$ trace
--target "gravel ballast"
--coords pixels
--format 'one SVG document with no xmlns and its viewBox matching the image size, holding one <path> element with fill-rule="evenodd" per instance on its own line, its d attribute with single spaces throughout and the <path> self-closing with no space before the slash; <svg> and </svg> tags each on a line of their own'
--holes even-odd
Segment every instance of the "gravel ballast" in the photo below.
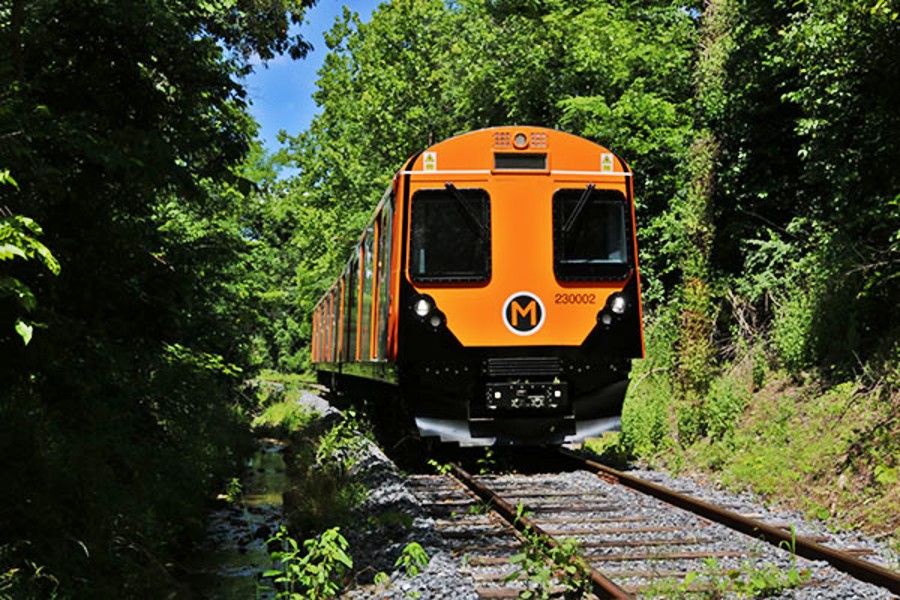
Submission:
<svg viewBox="0 0 900 600">
<path fill-rule="evenodd" d="M 416 493 L 416 488 L 375 444 L 367 440 L 361 446 L 351 472 L 369 491 L 364 504 L 357 509 L 355 526 L 341 528 L 349 542 L 354 562 L 355 584 L 342 595 L 351 598 L 478 598 L 477 587 L 484 587 L 483 580 L 476 585 L 462 557 L 453 552 L 459 542 L 445 537 L 441 514 L 430 514 Z M 719 567 L 739 570 L 776 568 L 785 571 L 793 567 L 811 572 L 811 580 L 800 588 L 783 592 L 782 598 L 892 598 L 887 590 L 855 580 L 824 563 L 791 557 L 788 552 L 732 532 L 719 525 L 703 522 L 703 537 L 722 538 L 716 547 L 725 554 L 739 549 L 743 556 L 719 558 Z M 766 522 L 793 524 L 799 535 L 827 538 L 830 547 L 863 549 L 872 553 L 861 557 L 895 569 L 900 559 L 881 543 L 855 534 L 835 534 L 820 523 L 811 523 L 788 511 L 771 510 L 751 495 L 730 493 L 690 478 L 673 478 L 662 472 L 639 469 L 628 473 Z M 685 520 L 699 518 L 622 487 L 610 484 L 585 471 L 537 475 L 541 483 L 559 491 L 580 490 L 586 494 L 603 492 L 609 500 L 659 527 L 678 527 L 690 530 Z M 428 566 L 417 576 L 411 577 L 393 565 L 404 548 L 409 542 L 419 542 L 430 559 Z M 523 475 L 498 475 L 485 479 L 487 483 L 514 490 L 519 486 L 534 486 L 536 480 Z M 684 563 L 676 565 L 657 560 L 629 563 L 630 571 L 683 571 Z M 326 414 L 332 410 L 321 398 L 309 393 L 303 400 L 315 403 L 320 413 Z M 390 584 L 374 585 L 375 573 L 386 572 L 390 577 Z M 699 560 L 694 569 L 701 574 L 710 570 Z M 508 573 L 510 568 L 500 565 L 498 573 Z M 602 551 L 591 550 L 594 555 L 603 555 Z"/>
</svg>

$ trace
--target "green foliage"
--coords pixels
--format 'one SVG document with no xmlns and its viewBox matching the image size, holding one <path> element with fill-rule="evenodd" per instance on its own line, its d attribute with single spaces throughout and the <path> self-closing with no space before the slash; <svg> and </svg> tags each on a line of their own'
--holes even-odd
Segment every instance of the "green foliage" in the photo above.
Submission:
<svg viewBox="0 0 900 600">
<path fill-rule="evenodd" d="M 320 416 L 314 411 L 309 410 L 298 403 L 294 393 L 289 392 L 283 399 L 267 404 L 262 413 L 253 418 L 252 424 L 254 428 L 265 427 L 279 428 L 289 433 L 302 430 Z"/>
<path fill-rule="evenodd" d="M 319 532 L 331 525 L 349 524 L 352 520 L 354 512 L 365 500 L 368 493 L 368 489 L 353 476 L 351 469 L 357 458 L 357 452 L 364 440 L 358 431 L 362 429 L 354 417 L 348 415 L 326 429 L 323 420 L 311 418 L 302 427 L 291 430 L 291 451 L 286 455 L 290 484 L 289 489 L 285 493 L 285 512 L 292 528 L 306 532 Z"/>
<path fill-rule="evenodd" d="M 27 598 L 43 598 L 54 599 L 59 597 L 58 593 L 60 582 L 46 567 L 27 560 L 20 566 L 10 566 L 10 560 L 18 553 L 12 545 L 0 545 L 0 600 L 15 600 Z"/>
<path fill-rule="evenodd" d="M 451 464 L 445 463 L 439 463 L 434 459 L 428 459 L 427 463 L 440 475 L 445 475 L 449 474 L 452 470 Z"/>
<path fill-rule="evenodd" d="M 359 452 L 366 443 L 366 439 L 360 432 L 365 430 L 357 419 L 355 411 L 349 410 L 343 413 L 338 422 L 318 438 L 315 456 L 316 464 L 321 465 L 331 464 L 342 471 L 347 470 L 355 464 Z"/>
<path fill-rule="evenodd" d="M 496 460 L 494 456 L 494 452 L 492 446 L 486 446 L 484 449 L 484 455 L 475 460 L 479 470 L 479 474 L 484 474 L 492 472 L 496 469 Z"/>
<path fill-rule="evenodd" d="M 35 238 L 43 233 L 39 225 L 32 219 L 19 215 L 6 215 L 0 209 L 0 261 L 10 261 L 17 259 L 36 262 L 42 265 L 54 275 L 59 275 L 60 265 L 47 247 Z M 33 312 L 38 304 L 32 290 L 16 276 L 0 273 L 0 300 L 11 297 L 20 311 Z M 17 316 L 13 328 L 27 347 L 32 338 L 34 325 Z M 9 185 L 18 189 L 18 185 L 6 168 L 0 171 L 0 185 Z"/>
<path fill-rule="evenodd" d="M 243 487 L 239 478 L 233 477 L 227 482 L 225 490 L 225 497 L 227 502 L 232 504 L 239 501 L 243 495 Z"/>
<path fill-rule="evenodd" d="M 163 3 L 44 0 L 29 2 L 14 0 L 0 10 L 0 183 L 2 280 L 0 315 L 0 473 L 6 484 L 0 504 L 0 540 L 16 542 L 13 565 L 38 564 L 57 578 L 61 597 L 164 597 L 171 582 L 158 574 L 178 547 L 202 533 L 207 501 L 239 460 L 245 444 L 242 434 L 253 399 L 243 394 L 239 379 L 260 363 L 255 338 L 265 308 L 262 285 L 253 277 L 252 242 L 239 221 L 250 190 L 239 169 L 255 132 L 239 77 L 256 62 L 299 42 L 283 25 L 300 18 L 304 2 Z M 33 333 L 26 353 L 20 347 Z"/>
<path fill-rule="evenodd" d="M 526 580 L 526 589 L 521 592 L 519 597 L 524 599 L 539 598 L 543 600 L 550 598 L 554 584 L 564 586 L 566 597 L 579 598 L 586 597 L 591 588 L 588 567 L 580 556 L 581 547 L 577 541 L 571 538 L 560 540 L 554 545 L 544 536 L 539 534 L 528 527 L 522 532 L 524 539 L 524 551 L 510 557 L 509 562 L 517 569 L 506 577 L 504 581 Z M 525 514 L 523 506 L 520 502 L 517 506 L 517 521 Z"/>
<path fill-rule="evenodd" d="M 788 590 L 797 588 L 810 579 L 811 572 L 797 569 L 792 552 L 792 566 L 785 571 L 770 563 L 759 566 L 746 560 L 739 568 L 733 568 L 723 572 L 719 561 L 714 558 L 705 559 L 705 568 L 703 572 L 689 571 L 681 582 L 663 579 L 642 591 L 641 597 L 692 598 L 706 598 L 715 599 L 728 597 L 745 598 L 756 598 L 776 596 Z"/>
<path fill-rule="evenodd" d="M 672 373 L 675 356 L 673 351 L 679 334 L 678 317 L 675 309 L 659 312 L 647 325 L 645 334 L 647 359 L 634 362 L 631 374 L 631 382 L 623 407 L 621 444 L 626 452 L 639 456 L 649 456 L 664 448 L 670 442 L 673 411 L 672 404 L 673 390 Z"/>
<path fill-rule="evenodd" d="M 308 322 L 313 306 L 342 267 L 369 214 L 403 160 L 433 142 L 476 128 L 520 122 L 559 128 L 597 140 L 623 155 L 644 176 L 637 178 L 639 220 L 646 226 L 665 212 L 679 185 L 678 164 L 686 154 L 686 141 L 691 138 L 690 73 L 694 27 L 689 14 L 677 7 L 614 6 L 597 2 L 549 5 L 533 11 L 513 10 L 495 3 L 427 1 L 383 3 L 365 24 L 347 9 L 326 37 L 328 48 L 315 96 L 320 112 L 307 130 L 290 139 L 290 158 L 304 167 L 297 179 L 266 191 L 255 231 L 282 255 L 273 258 L 283 294 L 284 324 L 276 341 L 278 364 L 284 369 L 298 346 L 308 343 Z M 659 257 L 668 226 L 645 227 L 642 245 L 648 256 Z M 653 298 L 662 299 L 667 291 L 656 275 L 659 261 L 644 261 Z"/>
<path fill-rule="evenodd" d="M 408 577 L 414 577 L 420 574 L 428 565 L 430 560 L 422 546 L 417 542 L 410 542 L 403 549 L 395 562 L 395 568 L 402 568 Z"/>
<path fill-rule="evenodd" d="M 271 577 L 279 589 L 277 597 L 292 600 L 308 599 L 313 600 L 333 598 L 342 587 L 341 579 L 345 573 L 353 567 L 352 559 L 347 552 L 348 544 L 337 527 L 326 530 L 317 537 L 303 541 L 302 549 L 297 541 L 291 537 L 285 527 L 281 526 L 280 530 L 267 543 L 277 543 L 281 545 L 281 550 L 272 551 L 271 556 L 278 564 L 278 568 L 269 570 L 263 573 L 263 577 Z"/>
<path fill-rule="evenodd" d="M 284 436 L 288 437 L 294 433 L 306 430 L 315 421 L 321 418 L 320 414 L 301 402 L 301 398 L 310 383 L 308 376 L 293 374 L 285 374 L 272 371 L 264 371 L 252 385 L 256 392 L 258 400 L 258 407 L 263 410 L 253 418 L 252 424 L 253 428 L 272 428 L 282 431 Z"/>
<path fill-rule="evenodd" d="M 705 434 L 711 440 L 719 440 L 728 439 L 733 435 L 736 422 L 742 415 L 750 399 L 751 393 L 750 382 L 737 371 L 733 371 L 714 380 L 704 403 L 703 416 Z"/>
</svg>

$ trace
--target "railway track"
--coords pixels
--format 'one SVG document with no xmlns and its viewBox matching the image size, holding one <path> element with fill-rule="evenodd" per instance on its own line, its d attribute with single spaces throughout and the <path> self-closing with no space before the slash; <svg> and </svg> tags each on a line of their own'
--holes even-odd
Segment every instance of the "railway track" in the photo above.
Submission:
<svg viewBox="0 0 900 600">
<path fill-rule="evenodd" d="M 826 547 L 812 539 L 794 537 L 779 525 L 764 523 L 614 470 L 566 451 L 558 456 L 560 471 L 575 468 L 575 472 L 558 472 L 529 475 L 472 475 L 454 463 L 445 475 L 413 476 L 410 487 L 434 518 L 436 526 L 475 583 L 480 598 L 514 598 L 527 589 L 561 597 L 580 584 L 579 593 L 600 598 L 663 597 L 728 590 L 749 595 L 774 592 L 791 582 L 811 597 L 889 597 L 900 592 L 900 574 L 861 559 L 856 553 Z M 547 557 L 557 560 L 555 566 L 544 563 Z"/>
</svg>

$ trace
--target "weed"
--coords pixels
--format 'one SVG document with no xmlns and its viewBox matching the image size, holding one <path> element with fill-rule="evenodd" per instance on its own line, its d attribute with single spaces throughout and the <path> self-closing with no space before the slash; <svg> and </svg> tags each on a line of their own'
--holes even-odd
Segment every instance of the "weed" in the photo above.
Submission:
<svg viewBox="0 0 900 600">
<path fill-rule="evenodd" d="M 704 572 L 690 571 L 681 582 L 669 579 L 659 581 L 641 591 L 641 597 L 656 597 L 673 598 L 694 597 L 717 599 L 728 597 L 747 598 L 755 598 L 775 596 L 789 589 L 794 589 L 809 579 L 809 571 L 797 569 L 792 555 L 792 566 L 785 571 L 770 563 L 759 565 L 746 561 L 738 568 L 734 568 L 723 571 L 719 561 L 713 557 L 705 560 Z"/>
<path fill-rule="evenodd" d="M 296 540 L 290 536 L 286 528 L 282 525 L 279 530 L 266 544 L 279 543 L 282 549 L 271 553 L 273 560 L 277 561 L 278 567 L 264 572 L 263 577 L 271 577 L 279 589 L 276 597 L 291 600 L 309 599 L 314 600 L 334 597 L 341 588 L 341 578 L 353 566 L 352 559 L 346 551 L 348 546 L 346 539 L 339 532 L 339 528 L 328 529 L 316 538 L 304 540 L 302 550 Z"/>
<path fill-rule="evenodd" d="M 430 560 L 422 546 L 416 542 L 409 542 L 404 548 L 394 564 L 395 568 L 403 568 L 408 577 L 414 577 L 420 574 L 423 569 L 428 566 Z"/>
<path fill-rule="evenodd" d="M 243 490 L 241 482 L 239 478 L 233 477 L 226 485 L 225 494 L 225 498 L 228 503 L 232 504 L 240 500 L 243 494 Z"/>
<path fill-rule="evenodd" d="M 586 596 L 590 588 L 590 579 L 586 565 L 579 555 L 581 548 L 575 539 L 563 539 L 554 546 L 543 536 L 526 527 L 523 532 L 524 542 L 524 551 L 510 557 L 509 562 L 518 568 L 507 576 L 505 582 L 522 579 L 526 580 L 526 589 L 521 592 L 519 597 L 523 599 L 539 598 L 543 600 L 551 597 L 551 591 L 554 579 L 565 588 L 567 597 L 581 598 Z M 516 522 L 526 515 L 523 505 L 519 503 L 516 510 Z"/>
<path fill-rule="evenodd" d="M 484 450 L 484 456 L 477 459 L 476 463 L 479 469 L 479 474 L 484 474 L 492 472 L 496 469 L 496 461 L 494 455 L 493 448 L 487 445 Z"/>
<path fill-rule="evenodd" d="M 347 410 L 341 420 L 319 438 L 315 455 L 316 463 L 321 466 L 327 463 L 332 463 L 344 471 L 348 470 L 356 463 L 359 450 L 363 447 L 365 438 L 360 433 L 362 428 L 356 417 L 355 411 Z"/>
<path fill-rule="evenodd" d="M 439 475 L 446 476 L 452 471 L 452 467 L 446 463 L 439 463 L 433 459 L 429 459 L 428 463 Z"/>
<path fill-rule="evenodd" d="M 491 510 L 491 506 L 489 502 L 480 501 L 472 506 L 467 511 L 470 516 L 475 516 L 488 514 Z"/>
<path fill-rule="evenodd" d="M 53 599 L 58 597 L 59 580 L 44 566 L 25 560 L 25 568 L 10 567 L 0 573 L 0 600 L 12 600 L 16 598 L 46 598 Z M 9 547 L 0 546 L 0 554 Z"/>
<path fill-rule="evenodd" d="M 349 467 L 356 456 L 355 449 L 361 446 L 362 441 L 346 442 L 352 431 L 349 417 L 321 435 L 317 435 L 316 429 L 321 429 L 318 422 L 292 435 L 291 451 L 287 456 L 291 484 L 284 494 L 285 512 L 292 527 L 304 532 L 321 531 L 328 526 L 346 523 L 352 511 L 364 501 L 368 492 L 365 486 L 349 476 Z"/>
</svg>

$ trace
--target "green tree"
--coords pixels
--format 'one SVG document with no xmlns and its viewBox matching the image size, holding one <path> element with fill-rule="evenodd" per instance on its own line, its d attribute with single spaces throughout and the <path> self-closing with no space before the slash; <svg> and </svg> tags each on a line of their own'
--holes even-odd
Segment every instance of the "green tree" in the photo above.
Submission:
<svg viewBox="0 0 900 600">
<path fill-rule="evenodd" d="M 271 204 L 293 211 L 297 229 L 289 250 L 298 254 L 296 273 L 287 273 L 282 289 L 297 290 L 293 321 L 306 324 L 315 301 L 333 280 L 394 171 L 410 155 L 436 141 L 479 127 L 520 123 L 555 127 L 592 138 L 620 153 L 638 172 L 638 209 L 642 235 L 642 260 L 647 272 L 651 298 L 661 301 L 676 282 L 677 272 L 668 221 L 663 220 L 684 176 L 678 169 L 693 136 L 690 68 L 696 27 L 690 14 L 679 7 L 633 2 L 612 5 L 599 1 L 534 3 L 530 4 L 466 0 L 455 4 L 436 0 L 401 0 L 381 5 L 366 24 L 347 9 L 325 39 L 330 51 L 321 70 L 315 97 L 321 111 L 308 130 L 291 139 L 291 154 L 302 169 L 300 176 L 280 190 Z"/>
<path fill-rule="evenodd" d="M 240 452 L 236 436 L 247 402 L 240 389 L 241 377 L 254 362 L 256 324 L 264 314 L 259 280 L 252 277 L 254 241 L 246 236 L 240 219 L 251 188 L 241 167 L 255 133 L 241 80 L 258 56 L 264 60 L 282 52 L 301 57 L 307 44 L 287 28 L 300 20 L 311 0 L 196 2 L 17 0 L 0 5 L 0 163 L 17 177 L 18 187 L 0 185 L 0 205 L 42 224 L 42 239 L 62 266 L 58 277 L 39 276 L 38 261 L 21 262 L 15 274 L 40 300 L 29 317 L 47 327 L 23 350 L 21 340 L 0 330 L 0 473 L 5 485 L 0 505 L 0 573 L 31 560 L 58 577 L 63 595 L 106 597 L 161 595 L 159 569 L 168 553 L 201 529 L 205 498 Z M 32 221 L 15 220 L 20 241 L 42 256 Z"/>
<path fill-rule="evenodd" d="M 5 214 L 0 210 L 0 260 L 7 261 L 18 259 L 26 261 L 37 261 L 55 275 L 59 273 L 59 264 L 48 248 L 35 237 L 42 234 L 41 228 L 34 220 L 20 215 Z M 20 311 L 31 312 L 36 308 L 37 300 L 29 287 L 17 276 L 6 274 L 0 274 L 0 299 L 11 298 Z M 13 328 L 27 346 L 33 335 L 33 325 L 17 314 Z M 0 170 L 0 185 L 4 184 L 19 187 L 7 170 Z"/>
</svg>

